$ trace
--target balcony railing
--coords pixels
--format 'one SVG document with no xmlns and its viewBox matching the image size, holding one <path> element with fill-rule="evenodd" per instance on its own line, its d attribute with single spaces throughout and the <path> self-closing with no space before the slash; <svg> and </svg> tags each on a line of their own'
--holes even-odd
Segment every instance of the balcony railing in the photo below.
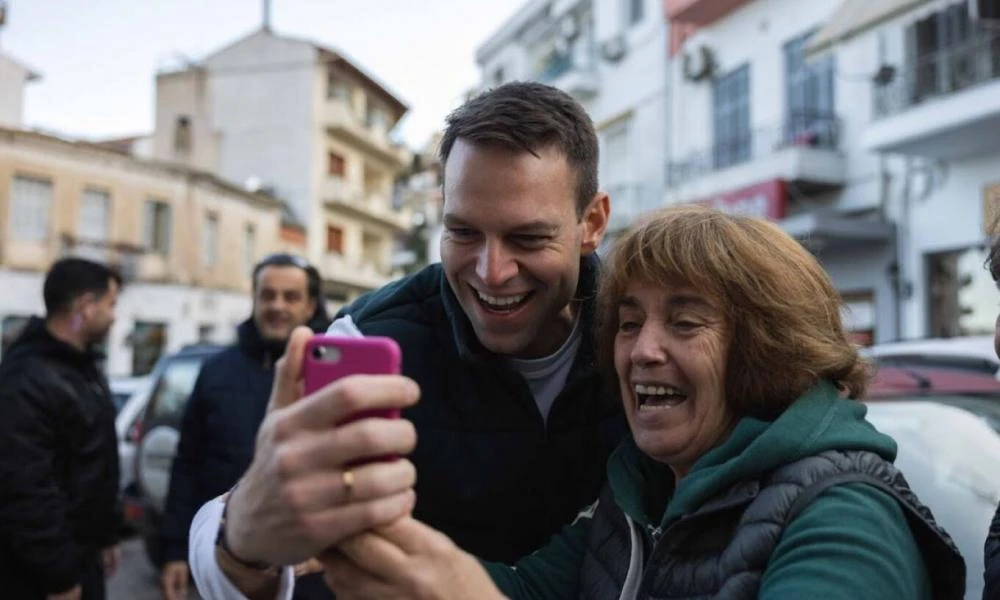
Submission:
<svg viewBox="0 0 1000 600">
<path fill-rule="evenodd" d="M 889 83 L 883 85 L 876 82 L 873 97 L 875 118 L 882 118 L 894 115 L 923 102 L 1000 78 L 1000 34 L 979 32 L 965 41 L 924 55 L 900 68 Z"/>
<path fill-rule="evenodd" d="M 690 154 L 685 159 L 667 164 L 667 183 L 672 187 L 724 169 L 760 159 L 788 149 L 802 148 L 834 151 L 840 148 L 841 122 L 838 117 L 814 113 L 792 114 L 783 122 L 775 126 L 758 128 L 745 135 L 736 136 L 716 144 L 705 150 Z"/>
</svg>

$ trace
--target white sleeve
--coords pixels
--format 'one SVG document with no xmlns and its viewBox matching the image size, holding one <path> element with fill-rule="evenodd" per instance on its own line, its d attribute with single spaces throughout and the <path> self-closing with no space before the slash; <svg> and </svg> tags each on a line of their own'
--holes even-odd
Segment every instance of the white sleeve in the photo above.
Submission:
<svg viewBox="0 0 1000 600">
<path fill-rule="evenodd" d="M 335 320 L 329 327 L 326 333 L 327 335 L 347 337 L 364 337 L 349 314 L 345 316 Z"/>
<path fill-rule="evenodd" d="M 215 561 L 215 546 L 224 506 L 221 497 L 207 502 L 197 513 L 193 519 L 189 534 L 189 566 L 197 591 L 204 600 L 248 600 L 229 580 Z M 291 600 L 294 589 L 294 567 L 286 567 L 282 572 L 280 585 L 275 600 Z"/>
</svg>

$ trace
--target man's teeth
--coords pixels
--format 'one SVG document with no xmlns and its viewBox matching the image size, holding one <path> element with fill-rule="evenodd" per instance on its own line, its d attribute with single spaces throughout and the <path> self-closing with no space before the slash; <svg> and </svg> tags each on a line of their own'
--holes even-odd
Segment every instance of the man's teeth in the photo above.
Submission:
<svg viewBox="0 0 1000 600">
<path fill-rule="evenodd" d="M 635 389 L 636 393 L 640 395 L 654 396 L 662 396 L 667 395 L 680 396 L 684 395 L 679 389 L 668 386 L 656 386 L 636 384 Z"/>
<path fill-rule="evenodd" d="M 526 294 L 503 297 L 489 296 L 477 291 L 478 297 L 484 302 L 493 306 L 503 307 L 516 304 L 522 301 L 526 296 Z"/>
</svg>

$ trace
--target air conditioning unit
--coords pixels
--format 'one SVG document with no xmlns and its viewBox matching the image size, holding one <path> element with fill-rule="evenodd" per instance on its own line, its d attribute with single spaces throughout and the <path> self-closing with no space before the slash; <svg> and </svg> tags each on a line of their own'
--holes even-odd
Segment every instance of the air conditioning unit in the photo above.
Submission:
<svg viewBox="0 0 1000 600">
<path fill-rule="evenodd" d="M 601 52 L 603 57 L 607 60 L 612 62 L 616 62 L 622 59 L 627 51 L 625 39 L 623 33 L 616 36 L 605 41 L 601 46 Z"/>
<path fill-rule="evenodd" d="M 684 78 L 689 81 L 696 82 L 711 78 L 714 74 L 716 69 L 716 63 L 713 51 L 704 44 L 685 53 L 682 60 Z"/>
</svg>

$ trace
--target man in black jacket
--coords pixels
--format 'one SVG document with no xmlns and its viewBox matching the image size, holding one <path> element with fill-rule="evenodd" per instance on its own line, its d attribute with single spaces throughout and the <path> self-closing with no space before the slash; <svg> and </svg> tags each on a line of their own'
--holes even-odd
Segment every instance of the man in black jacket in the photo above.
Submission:
<svg viewBox="0 0 1000 600">
<path fill-rule="evenodd" d="M 420 402 L 411 408 L 410 388 L 392 377 L 344 380 L 284 407 L 295 386 L 275 386 L 274 410 L 263 422 L 254 461 L 226 502 L 210 501 L 192 523 L 192 569 L 204 598 L 233 598 L 232 584 L 251 597 L 272 597 L 278 570 L 268 565 L 295 564 L 335 544 L 348 535 L 391 520 L 412 505 L 413 467 L 401 460 L 353 467 L 352 458 L 409 452 L 414 438 L 409 424 L 369 418 L 333 429 L 329 423 L 338 406 L 404 408 L 418 439 L 411 459 L 417 470 L 414 514 L 451 536 L 462 547 L 487 560 L 511 561 L 536 549 L 597 497 L 605 476 L 605 461 L 626 430 L 621 408 L 605 390 L 596 369 L 592 333 L 598 261 L 595 255 L 609 221 L 609 198 L 597 185 L 598 144 L 593 125 L 582 106 L 560 90 L 537 83 L 509 83 L 472 99 L 451 115 L 439 149 L 444 167 L 442 261 L 359 299 L 339 315 L 336 331 L 393 337 L 403 350 L 403 374 L 419 385 Z M 294 379 L 301 337 L 295 332 L 283 376 Z"/>
<path fill-rule="evenodd" d="M 276 254 L 263 259 L 253 270 L 253 312 L 251 317 L 239 326 L 237 343 L 208 360 L 202 368 L 184 412 L 177 454 L 173 463 L 168 498 L 161 532 L 165 562 L 161 575 L 161 586 L 166 600 L 179 600 L 187 597 L 188 577 L 188 531 L 194 514 L 202 504 L 232 487 L 251 461 L 258 427 L 264 416 L 273 381 L 275 362 L 281 357 L 289 336 L 296 326 L 308 325 L 322 332 L 329 322 L 321 295 L 321 279 L 317 270 L 300 257 L 288 254 Z M 307 583 L 300 586 L 298 597 L 305 598 Z"/>
<path fill-rule="evenodd" d="M 99 367 L 100 356 L 94 347 L 105 339 L 113 323 L 121 278 L 102 264 L 70 257 L 54 263 L 46 277 L 43 290 L 46 318 L 32 318 L 0 364 L 0 523 L 0 596 L 22 600 L 99 600 L 105 598 L 104 578 L 116 569 L 119 559 L 116 543 L 121 521 L 118 503 L 119 468 L 114 420 L 115 412 L 106 378 Z"/>
</svg>

